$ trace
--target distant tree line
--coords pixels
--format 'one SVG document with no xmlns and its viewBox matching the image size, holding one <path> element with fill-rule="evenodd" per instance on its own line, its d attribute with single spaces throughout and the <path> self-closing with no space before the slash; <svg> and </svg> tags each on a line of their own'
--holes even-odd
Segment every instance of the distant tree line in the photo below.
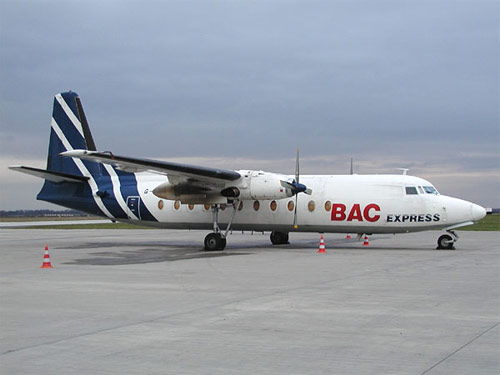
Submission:
<svg viewBox="0 0 500 375">
<path fill-rule="evenodd" d="M 41 209 L 36 210 L 14 210 L 10 211 L 4 210 L 0 210 L 0 217 L 82 217 L 91 216 L 86 213 L 80 211 L 74 210 L 59 210 Z"/>
</svg>

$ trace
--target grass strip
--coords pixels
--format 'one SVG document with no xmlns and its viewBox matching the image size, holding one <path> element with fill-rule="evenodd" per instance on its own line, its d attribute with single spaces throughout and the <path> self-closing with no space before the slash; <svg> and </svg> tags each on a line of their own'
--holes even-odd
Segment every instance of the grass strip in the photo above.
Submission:
<svg viewBox="0 0 500 375">
<path fill-rule="evenodd" d="M 33 216 L 27 217 L 29 216 L 23 217 L 0 217 L 0 222 L 28 222 L 37 221 L 35 222 L 44 221 L 68 221 L 91 220 L 102 220 L 102 217 L 92 216 L 73 216 L 69 217 L 59 216 L 41 216 L 37 217 Z"/>
<path fill-rule="evenodd" d="M 459 228 L 456 230 L 463 231 L 500 231 L 500 214 L 490 214 L 485 217 L 473 225 Z"/>
<path fill-rule="evenodd" d="M 153 227 L 143 226 L 136 225 L 124 223 L 104 223 L 102 224 L 73 224 L 51 225 L 29 226 L 30 225 L 19 227 L 12 227 L 7 229 L 158 229 Z"/>
</svg>

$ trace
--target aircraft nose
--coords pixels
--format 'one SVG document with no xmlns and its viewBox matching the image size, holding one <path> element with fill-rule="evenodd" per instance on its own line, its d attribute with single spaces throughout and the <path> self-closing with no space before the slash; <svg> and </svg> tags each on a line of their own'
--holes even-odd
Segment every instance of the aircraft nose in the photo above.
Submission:
<svg viewBox="0 0 500 375">
<path fill-rule="evenodd" d="M 477 221 L 485 217 L 486 215 L 486 209 L 476 204 L 471 204 L 471 211 L 472 219 L 473 221 Z"/>
</svg>

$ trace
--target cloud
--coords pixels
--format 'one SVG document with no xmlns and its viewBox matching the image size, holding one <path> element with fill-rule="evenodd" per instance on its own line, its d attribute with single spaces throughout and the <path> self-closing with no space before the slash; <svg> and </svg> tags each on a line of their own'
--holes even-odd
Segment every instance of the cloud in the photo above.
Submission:
<svg viewBox="0 0 500 375">
<path fill-rule="evenodd" d="M 238 160 L 238 167 L 285 170 L 292 165 L 296 147 L 300 147 L 304 164 L 317 173 L 341 173 L 348 170 L 348 160 L 352 155 L 365 172 L 391 172 L 397 167 L 418 167 L 419 173 L 438 165 L 443 172 L 456 170 L 469 175 L 498 170 L 499 118 L 499 90 L 498 3 L 490 1 L 463 1 L 301 2 L 114 2 L 1 2 L 0 6 L 0 76 L 3 82 L 0 91 L 0 156 L 17 160 L 45 157 L 53 94 L 70 89 L 80 93 L 98 147 L 118 153 L 144 157 L 187 158 L 211 163 Z M 481 201 L 493 200 L 499 206 L 498 182 L 478 187 Z M 457 189 L 462 185 L 456 175 L 453 187 Z M 364 159 L 375 163 L 372 167 L 362 164 Z M 484 151 L 488 156 L 473 156 Z"/>
</svg>

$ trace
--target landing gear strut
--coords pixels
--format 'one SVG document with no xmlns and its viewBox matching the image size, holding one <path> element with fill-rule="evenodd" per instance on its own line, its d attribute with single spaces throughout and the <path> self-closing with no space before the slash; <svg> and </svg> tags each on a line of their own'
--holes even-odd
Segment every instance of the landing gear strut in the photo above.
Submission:
<svg viewBox="0 0 500 375">
<path fill-rule="evenodd" d="M 289 244 L 289 234 L 288 232 L 284 232 L 273 231 L 270 235 L 270 239 L 273 245 L 276 245 Z"/>
<path fill-rule="evenodd" d="M 455 250 L 454 244 L 458 239 L 459 238 L 457 234 L 453 231 L 451 230 L 447 230 L 449 234 L 445 234 L 440 236 L 437 241 L 437 245 L 438 245 L 436 249 L 441 250 Z"/>
<path fill-rule="evenodd" d="M 235 216 L 235 214 L 239 204 L 239 201 L 233 201 L 232 205 L 233 207 L 232 213 L 224 234 L 221 230 L 218 224 L 218 216 L 219 206 L 214 204 L 213 209 L 213 233 L 209 233 L 205 238 L 204 243 L 204 249 L 207 251 L 212 251 L 223 250 L 226 246 L 227 241 L 226 240 L 227 235 L 230 229 Z"/>
</svg>

